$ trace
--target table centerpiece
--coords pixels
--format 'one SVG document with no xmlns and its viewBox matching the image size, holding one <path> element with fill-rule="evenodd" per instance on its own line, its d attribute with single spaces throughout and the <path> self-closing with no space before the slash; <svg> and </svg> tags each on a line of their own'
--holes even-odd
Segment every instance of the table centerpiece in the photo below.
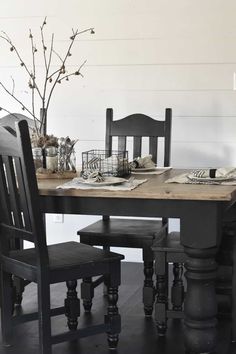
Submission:
<svg viewBox="0 0 236 354">
<path fill-rule="evenodd" d="M 79 65 L 75 71 L 71 72 L 67 69 L 67 59 L 72 56 L 72 48 L 77 37 L 86 32 L 95 33 L 93 28 L 83 29 L 85 30 L 72 29 L 72 33 L 69 39 L 69 43 L 63 56 L 57 52 L 54 47 L 55 40 L 52 32 L 49 44 L 45 39 L 45 27 L 47 24 L 47 18 L 45 17 L 40 28 L 40 32 L 41 44 L 38 46 L 31 30 L 29 30 L 29 39 L 33 65 L 29 66 L 24 59 L 20 51 L 6 32 L 2 32 L 0 38 L 8 44 L 10 48 L 10 52 L 14 53 L 20 65 L 27 75 L 28 83 L 28 87 L 31 93 L 31 109 L 15 94 L 15 81 L 12 77 L 12 90 L 0 80 L 0 87 L 14 100 L 18 103 L 22 110 L 28 114 L 33 122 L 30 132 L 31 133 L 32 149 L 37 176 L 42 177 L 45 175 L 55 177 L 64 175 L 68 177 L 70 173 L 76 173 L 75 162 L 75 154 L 74 147 L 77 140 L 71 140 L 68 136 L 59 138 L 47 133 L 47 124 L 49 107 L 54 90 L 56 86 L 70 80 L 74 76 L 83 76 L 80 69 L 85 65 L 86 61 Z M 44 78 L 40 77 L 41 86 L 38 82 L 37 66 L 36 64 L 39 54 L 43 56 L 44 70 Z M 4 111 L 17 118 L 18 114 L 12 113 L 6 108 L 1 106 L 0 111 Z M 52 67 L 52 61 L 55 56 L 59 61 L 58 68 Z M 36 103 L 39 105 L 40 109 L 36 109 Z"/>
</svg>

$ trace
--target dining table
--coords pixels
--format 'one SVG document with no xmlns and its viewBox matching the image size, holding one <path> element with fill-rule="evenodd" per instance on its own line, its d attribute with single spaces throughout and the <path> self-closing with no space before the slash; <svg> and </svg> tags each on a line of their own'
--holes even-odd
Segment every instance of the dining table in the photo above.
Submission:
<svg viewBox="0 0 236 354">
<path fill-rule="evenodd" d="M 222 234 L 221 230 L 224 217 L 234 205 L 236 200 L 236 185 L 183 184 L 179 183 L 164 183 L 169 179 L 188 171 L 173 168 L 160 175 L 150 174 L 146 175 L 140 174 L 134 176 L 138 179 L 147 179 L 145 183 L 130 191 L 119 191 L 100 189 L 62 189 L 57 187 L 67 181 L 59 178 L 46 178 L 38 180 L 38 185 L 42 209 L 43 213 L 54 213 L 88 215 L 107 215 L 118 216 L 180 218 L 180 239 L 188 260 L 185 265 L 186 271 L 187 290 L 184 309 L 184 340 L 186 351 L 193 353 L 213 353 L 217 344 L 217 304 L 215 290 L 215 283 L 217 266 L 215 257 L 221 241 Z"/>
</svg>

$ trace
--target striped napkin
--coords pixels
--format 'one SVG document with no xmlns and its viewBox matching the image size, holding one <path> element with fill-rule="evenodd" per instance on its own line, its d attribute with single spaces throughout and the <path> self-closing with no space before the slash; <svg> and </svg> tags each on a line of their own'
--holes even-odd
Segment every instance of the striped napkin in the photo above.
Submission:
<svg viewBox="0 0 236 354">
<path fill-rule="evenodd" d="M 222 168 L 212 169 L 211 168 L 205 169 L 197 169 L 193 170 L 189 173 L 185 173 L 174 177 L 165 181 L 165 183 L 172 183 L 195 184 L 204 184 L 227 185 L 236 185 L 236 168 L 234 167 L 220 167 Z"/>
</svg>

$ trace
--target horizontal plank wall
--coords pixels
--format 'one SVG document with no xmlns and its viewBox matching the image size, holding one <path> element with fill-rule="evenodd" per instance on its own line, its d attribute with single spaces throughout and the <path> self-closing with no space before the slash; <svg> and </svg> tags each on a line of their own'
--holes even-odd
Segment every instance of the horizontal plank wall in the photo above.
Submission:
<svg viewBox="0 0 236 354">
<path fill-rule="evenodd" d="M 74 77 L 56 88 L 48 115 L 48 131 L 59 136 L 68 135 L 73 138 L 79 138 L 77 145 L 77 164 L 81 163 L 81 152 L 91 148 L 103 148 L 105 131 L 105 109 L 113 106 L 116 119 L 134 112 L 145 113 L 154 117 L 163 117 L 165 108 L 170 106 L 173 110 L 172 163 L 173 167 L 186 167 L 223 166 L 236 165 L 236 93 L 233 89 L 233 75 L 236 70 L 236 28 L 235 24 L 236 2 L 232 0 L 225 1 L 221 0 L 99 0 L 73 0 L 49 1 L 14 0 L 0 3 L 0 29 L 6 32 L 22 52 L 27 63 L 31 61 L 28 33 L 29 27 L 35 35 L 35 39 L 40 43 L 39 28 L 45 16 L 47 16 L 46 34 L 49 40 L 51 32 L 55 32 L 55 49 L 61 54 L 66 48 L 72 29 L 95 27 L 95 34 L 84 33 L 76 41 L 67 68 L 73 71 L 86 59 L 86 65 L 82 68 L 83 77 Z M 30 106 L 30 93 L 27 85 L 28 79 L 8 45 L 0 42 L 0 80 L 11 88 L 12 83 L 11 76 L 15 79 L 15 93 Z M 74 236 L 74 231 L 89 220 L 84 217 L 78 219 L 66 216 L 63 227 Z M 0 89 L 0 105 L 12 111 L 20 112 L 20 107 Z M 43 73 L 42 57 L 37 62 L 38 77 Z M 52 224 L 48 216 L 50 233 L 56 226 L 60 235 L 61 225 Z M 52 65 L 57 68 L 57 59 Z"/>
</svg>

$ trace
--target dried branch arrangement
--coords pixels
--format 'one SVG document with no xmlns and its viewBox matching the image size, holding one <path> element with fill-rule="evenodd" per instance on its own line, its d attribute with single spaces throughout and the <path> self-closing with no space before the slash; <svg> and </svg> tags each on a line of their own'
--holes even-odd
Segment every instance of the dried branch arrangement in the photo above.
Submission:
<svg viewBox="0 0 236 354">
<path fill-rule="evenodd" d="M 26 63 L 22 55 L 6 32 L 2 32 L 0 38 L 8 43 L 10 47 L 10 51 L 16 55 L 20 65 L 25 71 L 28 76 L 28 86 L 31 91 L 31 108 L 27 107 L 15 94 L 15 81 L 12 77 L 12 89 L 9 89 L 4 83 L 0 81 L 0 85 L 4 91 L 14 99 L 20 106 L 22 110 L 27 112 L 34 121 L 35 133 L 38 137 L 46 135 L 47 123 L 47 114 L 52 95 L 56 86 L 64 81 L 68 81 L 73 76 L 83 76 L 81 72 L 82 67 L 85 65 L 86 60 L 73 72 L 68 72 L 66 65 L 68 59 L 72 54 L 71 50 L 76 39 L 79 35 L 86 32 L 95 33 L 93 28 L 89 28 L 81 31 L 72 29 L 72 34 L 69 39 L 69 44 L 64 54 L 60 56 L 54 47 L 54 34 L 52 34 L 49 45 L 48 46 L 45 40 L 45 28 L 47 19 L 45 18 L 40 28 L 41 46 L 36 45 L 32 31 L 29 29 L 29 35 L 32 57 L 32 63 L 30 68 Z M 40 87 L 38 83 L 36 69 L 37 56 L 40 51 L 43 56 L 44 68 L 44 78 Z M 41 103 L 40 116 L 37 115 L 35 106 L 36 96 L 37 95 Z M 59 59 L 59 65 L 57 69 L 52 70 L 52 61 L 54 55 Z M 6 112 L 11 114 L 11 112 L 4 107 L 0 107 L 0 110 L 6 111 Z"/>
</svg>

